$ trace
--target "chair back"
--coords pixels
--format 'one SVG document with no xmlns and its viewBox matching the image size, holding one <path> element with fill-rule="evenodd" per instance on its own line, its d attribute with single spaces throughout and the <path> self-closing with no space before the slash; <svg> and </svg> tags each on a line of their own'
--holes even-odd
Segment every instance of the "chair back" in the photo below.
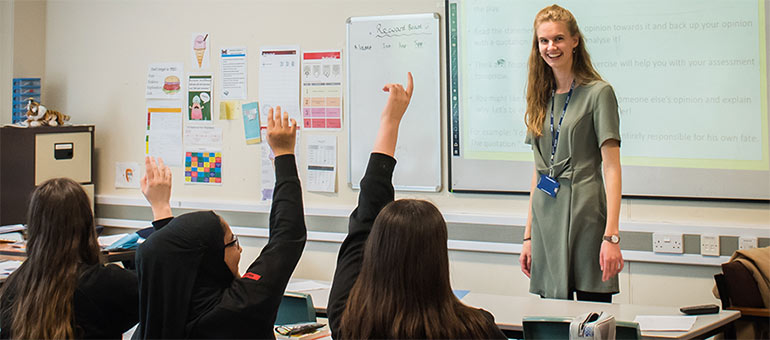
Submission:
<svg viewBox="0 0 770 340">
<path fill-rule="evenodd" d="M 312 298 L 309 294 L 294 292 L 286 292 L 283 297 L 277 313 L 275 324 L 280 325 L 292 324 L 308 322 L 316 322 L 316 313 L 312 299 Z"/>
<path fill-rule="evenodd" d="M 532 316 L 528 317 L 524 317 L 522 321 L 524 337 L 525 340 L 536 339 L 569 339 L 569 334 L 570 324 L 573 318 L 569 317 L 539 317 Z"/>
<path fill-rule="evenodd" d="M 641 340 L 642 338 L 638 322 L 622 321 L 616 321 L 616 339 L 621 340 Z"/>
</svg>

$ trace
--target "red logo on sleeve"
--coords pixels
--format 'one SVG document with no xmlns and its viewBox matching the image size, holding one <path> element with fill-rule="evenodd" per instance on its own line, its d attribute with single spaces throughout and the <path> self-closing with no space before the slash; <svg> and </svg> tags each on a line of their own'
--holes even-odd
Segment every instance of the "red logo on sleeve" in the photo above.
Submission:
<svg viewBox="0 0 770 340">
<path fill-rule="evenodd" d="M 249 272 L 247 272 L 247 273 L 243 275 L 243 278 L 251 279 L 255 281 L 256 281 L 260 280 L 261 276 L 257 274 Z"/>
</svg>

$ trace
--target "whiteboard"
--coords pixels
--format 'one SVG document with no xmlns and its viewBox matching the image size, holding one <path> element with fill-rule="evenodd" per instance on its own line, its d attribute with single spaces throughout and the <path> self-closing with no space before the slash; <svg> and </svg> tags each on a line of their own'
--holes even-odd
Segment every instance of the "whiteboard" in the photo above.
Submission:
<svg viewBox="0 0 770 340">
<path fill-rule="evenodd" d="M 770 121 L 768 117 L 768 50 L 762 18 L 768 13 L 761 1 L 685 0 L 681 1 L 649 0 L 639 3 L 632 1 L 608 1 L 599 6 L 592 0 L 568 0 L 563 3 L 577 18 L 594 66 L 604 79 L 612 84 L 619 106 L 621 141 L 622 187 L 624 196 L 644 196 L 745 199 L 770 199 Z M 533 21 L 538 10 L 553 3 L 549 0 L 446 0 L 447 72 L 449 141 L 449 192 L 529 192 L 533 169 L 533 151 L 525 141 L 527 61 L 532 49 Z"/>
<path fill-rule="evenodd" d="M 352 188 L 359 189 L 378 130 L 381 113 L 389 94 L 382 91 L 383 85 L 390 83 L 406 84 L 408 71 L 413 73 L 415 87 L 411 102 L 401 123 L 395 157 L 398 161 L 394 174 L 393 183 L 396 190 L 438 192 L 441 188 L 441 121 L 439 15 L 435 13 L 368 17 L 350 17 L 347 22 L 347 95 L 346 107 L 349 136 L 349 182 Z"/>
</svg>

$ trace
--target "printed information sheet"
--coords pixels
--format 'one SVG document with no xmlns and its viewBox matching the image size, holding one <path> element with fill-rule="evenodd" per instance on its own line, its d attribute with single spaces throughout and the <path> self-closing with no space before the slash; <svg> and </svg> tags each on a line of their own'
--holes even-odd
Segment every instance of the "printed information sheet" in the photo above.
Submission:
<svg viewBox="0 0 770 340">
<path fill-rule="evenodd" d="M 302 68 L 302 109 L 303 127 L 307 129 L 328 129 L 337 130 L 341 129 L 342 75 L 341 51 L 319 51 L 317 52 L 304 52 Z"/>
</svg>

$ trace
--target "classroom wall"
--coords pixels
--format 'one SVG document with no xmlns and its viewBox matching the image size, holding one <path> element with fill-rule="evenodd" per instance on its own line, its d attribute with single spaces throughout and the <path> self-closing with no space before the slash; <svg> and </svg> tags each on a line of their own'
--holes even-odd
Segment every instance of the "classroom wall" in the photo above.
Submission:
<svg viewBox="0 0 770 340">
<path fill-rule="evenodd" d="M 11 106 L 10 101 L 12 94 L 13 62 L 13 25 L 14 19 L 13 2 L 9 1 L 0 1 L 0 98 L 5 98 L 0 101 L 4 105 L 0 105 L 0 124 L 10 123 L 11 119 Z"/>
<path fill-rule="evenodd" d="M 345 44 L 345 19 L 354 16 L 431 12 L 443 13 L 443 1 L 405 0 L 384 2 L 369 0 L 158 1 L 45 1 L 45 50 L 43 99 L 48 106 L 70 115 L 73 123 L 95 124 L 97 217 L 114 232 L 146 223 L 151 217 L 138 190 L 114 188 L 115 162 L 142 161 L 145 118 L 144 88 L 148 63 L 180 61 L 191 67 L 186 48 L 193 32 L 209 32 L 213 52 L 219 47 L 245 45 L 249 48 L 248 91 L 250 99 L 257 99 L 259 46 L 267 45 L 300 44 L 303 50 L 342 49 Z M 496 245 L 495 240 L 515 247 L 520 241 L 528 205 L 527 195 L 452 194 L 445 191 L 432 194 L 400 193 L 396 197 L 429 199 L 458 221 L 450 223 L 450 238 L 481 242 L 471 251 L 451 250 L 453 282 L 456 288 L 496 294 L 526 295 L 528 284 L 517 263 L 518 254 L 504 251 L 483 251 L 484 244 Z M 224 132 L 224 184 L 220 187 L 182 185 L 180 169 L 174 169 L 173 200 L 181 206 L 204 208 L 216 207 L 234 226 L 244 226 L 242 268 L 247 267 L 266 241 L 260 236 L 248 237 L 250 231 L 265 228 L 268 205 L 258 202 L 260 147 L 244 145 L 242 120 L 215 122 Z M 650 251 L 648 236 L 651 232 L 677 230 L 717 230 L 731 235 L 747 232 L 770 238 L 770 205 L 766 202 L 749 202 L 627 198 L 622 201 L 621 228 L 641 225 L 643 237 L 636 241 L 629 237 L 623 245 Z M 710 292 L 717 266 L 631 261 L 621 275 L 621 294 L 615 301 L 677 306 L 715 301 Z M 312 213 L 308 218 L 308 229 L 334 239 L 309 241 L 295 276 L 331 280 L 341 233 L 345 231 L 345 215 L 355 204 L 357 193 L 348 187 L 347 139 L 345 130 L 331 133 L 338 138 L 338 192 L 334 194 L 304 193 L 305 205 Z M 218 59 L 212 55 L 212 74 L 218 87 Z M 482 222 L 459 223 L 465 217 Z M 445 188 L 447 166 L 445 156 L 443 162 Z M 305 156 L 300 154 L 300 170 Z M 27 62 L 16 59 L 12 65 Z"/>
<path fill-rule="evenodd" d="M 41 77 L 45 74 L 46 42 L 46 9 L 47 5 L 46 1 L 34 0 L 15 0 L 13 6 L 14 17 L 13 22 L 14 27 L 13 56 L 13 61 L 21 61 L 13 63 L 13 71 L 14 77 L 35 78 Z"/>
</svg>

